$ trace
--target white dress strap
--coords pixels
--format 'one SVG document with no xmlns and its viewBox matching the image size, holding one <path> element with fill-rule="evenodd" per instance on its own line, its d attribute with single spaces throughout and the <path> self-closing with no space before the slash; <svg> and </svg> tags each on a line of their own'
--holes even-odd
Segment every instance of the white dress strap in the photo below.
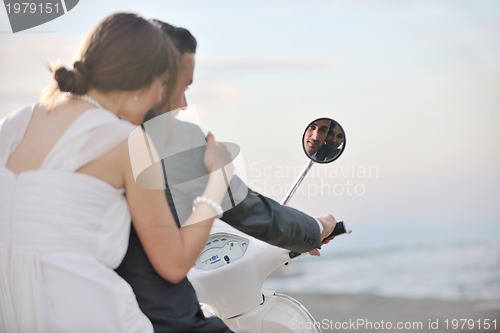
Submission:
<svg viewBox="0 0 500 333">
<path fill-rule="evenodd" d="M 0 119 L 0 166 L 5 167 L 12 151 L 20 142 L 24 136 L 25 133 L 32 116 L 34 105 L 30 105 L 21 108 L 11 113 L 2 119 Z"/>
<path fill-rule="evenodd" d="M 46 157 L 41 167 L 43 169 L 56 169 L 69 171 L 73 171 L 77 170 L 86 164 L 98 158 L 108 152 L 126 139 L 136 126 L 124 120 L 119 119 L 117 116 L 110 112 L 102 109 L 92 109 L 85 112 L 77 118 L 51 150 Z"/>
<path fill-rule="evenodd" d="M 136 126 L 119 118 L 111 112 L 101 109 L 91 109 L 80 115 L 69 127 L 50 151 L 42 164 L 41 168 L 58 169 L 69 171 L 77 170 L 86 164 L 108 152 L 126 139 Z M 5 167 L 12 151 L 18 146 L 25 134 L 33 113 L 34 105 L 30 105 L 19 109 L 0 120 L 0 166 Z"/>
</svg>

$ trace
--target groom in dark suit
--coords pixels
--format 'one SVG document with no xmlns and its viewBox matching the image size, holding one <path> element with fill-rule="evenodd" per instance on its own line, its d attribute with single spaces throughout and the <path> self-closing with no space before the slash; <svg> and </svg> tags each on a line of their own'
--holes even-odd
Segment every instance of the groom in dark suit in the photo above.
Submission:
<svg viewBox="0 0 500 333">
<path fill-rule="evenodd" d="M 188 30 L 156 21 L 159 26 L 172 40 L 182 56 L 181 67 L 170 103 L 164 110 L 148 112 L 143 126 L 169 129 L 169 133 L 158 139 L 155 145 L 161 146 L 168 135 L 172 141 L 168 143 L 169 156 L 164 160 L 163 167 L 167 166 L 166 175 L 167 181 L 166 196 L 174 216 L 179 226 L 191 212 L 193 200 L 206 187 L 202 177 L 207 173 L 203 163 L 204 151 L 198 143 L 205 140 L 200 128 L 193 124 L 180 121 L 164 112 L 187 106 L 184 90 L 192 83 L 194 68 L 194 55 L 196 51 L 196 40 Z M 205 318 L 200 307 L 195 291 L 188 279 L 184 278 L 181 282 L 174 284 L 162 278 L 151 265 L 135 231 L 132 226 L 129 245 L 125 258 L 116 271 L 132 286 L 141 309 L 152 322 L 156 332 L 194 333 L 199 332 L 232 332 L 220 319 L 215 317 Z M 248 188 L 236 175 L 231 181 L 228 193 L 222 205 L 225 211 L 221 219 L 239 230 L 268 243 L 300 253 L 318 250 L 323 239 L 333 230 L 336 220 L 330 215 L 324 215 L 316 219 L 290 207 L 286 207 Z M 165 260 L 172 254 L 166 254 Z M 173 154 L 177 151 L 182 153 Z"/>
</svg>

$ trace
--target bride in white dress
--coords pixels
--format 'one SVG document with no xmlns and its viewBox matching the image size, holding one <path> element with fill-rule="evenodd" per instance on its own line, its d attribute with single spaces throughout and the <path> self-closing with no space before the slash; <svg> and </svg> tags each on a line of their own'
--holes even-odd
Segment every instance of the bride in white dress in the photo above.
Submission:
<svg viewBox="0 0 500 333">
<path fill-rule="evenodd" d="M 163 33 L 146 20 L 136 15 L 121 13 L 106 18 L 92 31 L 82 49 L 80 59 L 71 71 L 61 66 L 54 74 L 58 86 L 45 101 L 18 110 L 0 121 L 0 332 L 153 332 L 152 325 L 140 310 L 130 286 L 114 272 L 126 251 L 131 218 L 148 255 L 159 274 L 171 281 L 182 279 L 193 264 L 204 243 L 226 188 L 217 173 L 212 174 L 201 200 L 188 220 L 203 221 L 194 226 L 177 229 L 162 190 L 147 190 L 136 185 L 131 167 L 126 139 L 141 121 L 146 111 L 160 102 L 164 83 L 175 76 L 177 55 Z M 226 156 L 227 152 L 215 143 L 213 136 L 208 134 L 205 162 L 210 171 L 216 170 L 216 156 Z"/>
</svg>

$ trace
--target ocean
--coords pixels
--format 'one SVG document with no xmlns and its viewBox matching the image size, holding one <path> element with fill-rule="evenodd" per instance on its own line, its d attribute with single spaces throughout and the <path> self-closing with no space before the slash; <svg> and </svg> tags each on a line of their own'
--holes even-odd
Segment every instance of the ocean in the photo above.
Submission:
<svg viewBox="0 0 500 333">
<path fill-rule="evenodd" d="M 456 242 L 447 244 L 398 245 L 372 249 L 328 251 L 319 257 L 303 256 L 274 272 L 264 284 L 264 288 L 286 293 L 364 293 L 391 296 L 415 298 L 430 298 L 450 300 L 485 300 L 500 301 L 500 242 L 474 242 L 468 243 Z"/>
</svg>

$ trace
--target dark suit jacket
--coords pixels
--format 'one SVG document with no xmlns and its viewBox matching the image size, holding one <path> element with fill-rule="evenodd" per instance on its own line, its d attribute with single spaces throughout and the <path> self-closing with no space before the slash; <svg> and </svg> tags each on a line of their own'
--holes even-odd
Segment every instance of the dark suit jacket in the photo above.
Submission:
<svg viewBox="0 0 500 333">
<path fill-rule="evenodd" d="M 330 161 L 336 157 L 340 152 L 340 150 L 333 146 L 325 143 L 321 146 L 316 155 L 316 161 L 319 162 L 326 162 Z"/>
<path fill-rule="evenodd" d="M 173 332 L 177 333 L 188 332 L 231 332 L 219 318 L 205 319 L 199 305 L 194 289 L 186 277 L 178 284 L 170 283 L 157 274 L 148 259 L 134 229 L 131 229 L 129 248 L 123 261 L 116 271 L 132 286 L 141 309 L 151 320 L 156 332 Z M 283 206 L 273 200 L 248 189 L 238 177 L 233 177 L 230 188 L 232 193 L 226 196 L 223 206 L 225 210 L 222 220 L 243 232 L 269 243 L 296 252 L 306 252 L 321 246 L 318 224 L 313 218 L 292 208 Z M 191 149 L 187 154 L 177 154 L 178 158 L 166 157 L 164 164 L 169 166 L 166 180 L 175 184 L 167 188 L 166 197 L 179 225 L 191 212 L 193 199 L 202 192 L 206 184 L 204 177 L 207 173 L 203 161 L 203 149 Z M 176 139 L 182 137 L 188 140 L 194 137 L 203 136 L 200 128 L 192 124 L 174 120 L 174 126 L 167 126 L 174 129 Z M 180 184 L 183 186 L 175 186 L 180 181 L 186 179 L 186 173 L 194 175 L 196 181 Z"/>
</svg>

